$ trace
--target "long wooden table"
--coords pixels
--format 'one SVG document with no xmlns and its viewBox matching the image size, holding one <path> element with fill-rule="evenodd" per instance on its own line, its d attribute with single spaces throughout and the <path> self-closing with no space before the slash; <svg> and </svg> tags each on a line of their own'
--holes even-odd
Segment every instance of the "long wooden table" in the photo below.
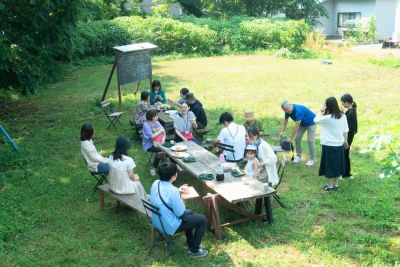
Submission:
<svg viewBox="0 0 400 267">
<path fill-rule="evenodd" d="M 251 220 L 262 220 L 271 223 L 273 219 L 272 214 L 271 198 L 276 192 L 274 189 L 254 178 L 248 176 L 236 177 L 232 176 L 230 172 L 224 172 L 224 181 L 209 180 L 202 180 L 205 185 L 214 192 L 202 198 L 205 204 L 206 216 L 208 217 L 210 230 L 213 230 L 217 238 L 222 238 L 221 227 L 229 226 L 245 222 Z M 196 162 L 186 163 L 181 159 L 173 157 L 173 151 L 169 148 L 163 146 L 159 147 L 182 168 L 197 178 L 203 173 L 211 173 L 215 174 L 219 165 L 218 157 L 213 154 L 202 147 L 191 141 L 178 143 L 188 147 L 187 152 L 196 158 Z M 218 204 L 222 204 L 223 206 L 244 216 L 245 218 L 232 222 L 221 224 L 220 220 Z M 236 204 L 246 201 L 256 199 L 255 209 L 254 213 L 243 208 Z M 262 215 L 262 210 L 263 202 L 265 207 L 265 215 Z"/>
</svg>

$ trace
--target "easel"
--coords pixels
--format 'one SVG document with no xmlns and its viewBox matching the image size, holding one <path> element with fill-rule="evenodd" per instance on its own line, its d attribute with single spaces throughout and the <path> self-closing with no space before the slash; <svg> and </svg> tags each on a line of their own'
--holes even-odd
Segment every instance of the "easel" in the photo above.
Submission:
<svg viewBox="0 0 400 267">
<path fill-rule="evenodd" d="M 133 93 L 136 94 L 140 88 L 140 81 L 146 79 L 150 79 L 150 85 L 151 87 L 152 79 L 151 62 L 150 55 L 146 54 L 158 47 L 153 44 L 149 43 L 140 43 L 138 44 L 134 44 L 114 47 L 115 53 L 115 59 L 110 73 L 102 96 L 101 101 L 103 101 L 106 97 L 107 92 L 113 76 L 115 69 L 117 69 L 117 81 L 118 95 L 119 105 L 121 105 L 122 99 L 121 90 L 121 86 L 128 83 L 137 82 L 136 87 Z M 136 62 L 131 62 L 137 57 L 141 55 L 144 55 L 144 58 L 149 60 L 148 61 L 145 69 L 143 69 L 144 65 L 143 66 Z"/>
<path fill-rule="evenodd" d="M 6 138 L 16 152 L 20 152 L 20 149 L 18 147 L 13 141 L 2 125 L 0 123 L 0 130 Z"/>
</svg>

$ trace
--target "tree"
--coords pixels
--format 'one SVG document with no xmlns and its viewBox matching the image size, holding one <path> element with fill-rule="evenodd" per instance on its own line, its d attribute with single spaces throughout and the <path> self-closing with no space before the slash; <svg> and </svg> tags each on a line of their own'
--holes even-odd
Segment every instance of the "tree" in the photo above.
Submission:
<svg viewBox="0 0 400 267">
<path fill-rule="evenodd" d="M 282 11 L 288 19 L 304 19 L 312 25 L 318 24 L 318 18 L 324 16 L 326 17 L 328 15 L 327 10 L 322 6 L 321 1 L 315 0 L 282 0 Z"/>
<path fill-rule="evenodd" d="M 76 0 L 3 0 L 0 5 L 0 45 L 2 49 L 0 56 L 0 87 L 7 88 L 11 86 L 21 88 L 27 93 L 33 93 L 46 82 L 58 72 L 60 63 L 69 61 L 73 56 L 77 48 L 75 40 L 75 27 L 79 17 L 79 13 L 82 1 Z"/>
</svg>

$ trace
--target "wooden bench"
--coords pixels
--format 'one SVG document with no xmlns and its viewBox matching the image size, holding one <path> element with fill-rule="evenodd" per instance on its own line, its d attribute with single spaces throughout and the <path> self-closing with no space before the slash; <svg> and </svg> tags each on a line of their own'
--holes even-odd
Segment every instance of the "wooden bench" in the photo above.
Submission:
<svg viewBox="0 0 400 267">
<path fill-rule="evenodd" d="M 106 194 L 113 198 L 117 200 L 117 203 L 121 203 L 126 206 L 145 215 L 146 215 L 146 213 L 143 206 L 142 201 L 139 195 L 140 194 L 116 194 L 111 191 L 110 190 L 109 184 L 105 184 L 98 187 L 100 195 L 99 202 L 100 208 L 103 212 L 104 208 L 104 195 Z"/>
</svg>

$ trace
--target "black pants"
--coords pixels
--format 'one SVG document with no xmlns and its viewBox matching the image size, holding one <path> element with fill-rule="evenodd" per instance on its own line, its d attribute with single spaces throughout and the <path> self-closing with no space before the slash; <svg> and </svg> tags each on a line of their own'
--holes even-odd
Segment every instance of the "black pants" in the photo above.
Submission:
<svg viewBox="0 0 400 267">
<path fill-rule="evenodd" d="M 160 148 L 153 146 L 151 148 L 146 151 L 150 152 L 154 152 L 156 153 L 153 163 L 153 168 L 157 169 L 159 164 L 160 159 L 159 158 L 157 153 L 163 151 Z"/>
<path fill-rule="evenodd" d="M 343 176 L 344 177 L 348 177 L 352 176 L 351 174 L 351 170 L 350 153 L 350 147 L 353 141 L 354 137 L 354 133 L 350 133 L 349 131 L 348 136 L 348 143 L 349 147 L 346 149 L 345 150 L 345 172 Z"/>
<path fill-rule="evenodd" d="M 182 221 L 181 225 L 179 227 L 176 232 L 180 232 L 185 231 L 187 244 L 191 251 L 191 252 L 195 253 L 198 252 L 202 238 L 203 238 L 205 231 L 207 227 L 207 220 L 205 216 L 203 215 L 197 214 L 193 214 L 191 215 L 187 215 L 185 221 Z M 194 229 L 194 234 L 193 232 Z"/>
</svg>

